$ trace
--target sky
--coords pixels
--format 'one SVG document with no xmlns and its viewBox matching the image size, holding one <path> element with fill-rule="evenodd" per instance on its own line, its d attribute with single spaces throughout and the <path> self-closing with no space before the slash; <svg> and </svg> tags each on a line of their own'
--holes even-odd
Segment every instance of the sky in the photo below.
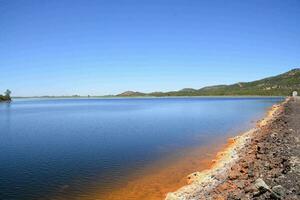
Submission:
<svg viewBox="0 0 300 200">
<path fill-rule="evenodd" d="M 285 72 L 300 65 L 300 0 L 294 0 L 254 0 L 250 1 L 230 0 L 209 0 L 205 1 L 191 0 L 75 0 L 0 0 L 0 93 L 8 88 L 12 91 L 12 96 L 69 95 L 100 95 L 115 94 L 128 90 L 145 92 L 178 90 L 184 88 L 200 88 L 204 86 L 219 84 L 228 84 L 245 81 L 251 81 Z"/>
</svg>

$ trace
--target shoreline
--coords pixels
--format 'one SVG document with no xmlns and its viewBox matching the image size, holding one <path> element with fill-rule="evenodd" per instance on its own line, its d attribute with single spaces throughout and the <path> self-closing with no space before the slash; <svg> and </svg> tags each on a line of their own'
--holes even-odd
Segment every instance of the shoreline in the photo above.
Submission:
<svg viewBox="0 0 300 200">
<path fill-rule="evenodd" d="M 218 187 L 226 182 L 230 177 L 234 167 L 242 158 L 246 157 L 247 152 L 246 149 L 251 145 L 254 140 L 257 140 L 260 135 L 265 133 L 270 127 L 272 123 L 282 116 L 285 110 L 286 105 L 291 101 L 291 98 L 286 98 L 282 103 L 273 105 L 267 112 L 266 116 L 261 120 L 258 121 L 256 127 L 249 130 L 238 136 L 229 139 L 227 145 L 223 151 L 220 151 L 212 162 L 214 163 L 210 168 L 199 172 L 195 172 L 187 176 L 187 182 L 188 184 L 180 188 L 174 192 L 169 192 L 164 200 L 185 200 L 208 199 L 227 199 L 223 193 L 223 189 Z"/>
<path fill-rule="evenodd" d="M 119 200 L 120 196 L 124 199 L 135 199 L 160 200 L 165 198 L 165 194 L 171 190 L 175 190 L 180 187 L 184 186 L 186 184 L 185 175 L 195 170 L 202 170 L 211 166 L 211 161 L 214 157 L 216 153 L 225 147 L 226 141 L 220 139 L 214 144 L 205 145 L 200 147 L 197 146 L 184 149 L 182 149 L 180 155 L 176 154 L 171 156 L 171 157 L 158 160 L 151 164 L 135 172 L 129 173 L 127 178 L 121 182 L 120 181 L 118 186 L 102 193 L 101 189 L 99 190 L 91 191 L 86 198 L 81 198 L 88 200 L 94 199 Z M 195 156 L 200 159 L 195 160 Z"/>
<path fill-rule="evenodd" d="M 284 96 L 277 96 L 257 95 L 228 95 L 220 96 L 208 95 L 204 95 L 202 96 L 130 96 L 126 97 L 114 96 L 89 96 L 91 97 L 86 96 L 72 97 L 73 96 L 67 97 L 69 96 L 45 97 L 12 97 L 12 99 L 163 99 L 182 98 L 217 98 L 215 99 L 222 98 L 268 98 L 284 98 Z"/>
</svg>

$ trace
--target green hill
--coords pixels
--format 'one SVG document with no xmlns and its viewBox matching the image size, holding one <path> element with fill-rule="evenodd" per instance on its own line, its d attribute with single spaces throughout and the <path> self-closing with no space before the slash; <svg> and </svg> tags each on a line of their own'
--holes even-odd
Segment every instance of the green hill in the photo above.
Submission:
<svg viewBox="0 0 300 200">
<path fill-rule="evenodd" d="M 116 95 L 117 96 L 124 97 L 139 96 L 144 96 L 147 94 L 138 92 L 131 91 L 127 91 L 125 92 L 124 92 L 120 94 Z"/>
<path fill-rule="evenodd" d="M 165 96 L 219 96 L 244 95 L 248 95 L 271 96 L 287 96 L 291 94 L 295 90 L 300 92 L 300 68 L 297 68 L 276 76 L 270 77 L 255 81 L 249 82 L 241 82 L 230 85 L 220 85 L 204 87 L 199 89 L 186 88 L 178 91 L 162 92 L 145 93 L 137 92 L 127 92 L 117 95 L 118 96 L 128 97 L 139 96 L 158 96 L 156 97 Z"/>
</svg>

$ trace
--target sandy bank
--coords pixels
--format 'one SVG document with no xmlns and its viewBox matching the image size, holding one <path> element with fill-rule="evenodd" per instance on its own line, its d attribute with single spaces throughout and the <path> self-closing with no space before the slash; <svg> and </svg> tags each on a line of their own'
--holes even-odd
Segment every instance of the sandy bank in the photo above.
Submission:
<svg viewBox="0 0 300 200">
<path fill-rule="evenodd" d="M 278 199 L 289 196 L 293 199 L 296 192 L 290 191 L 289 194 L 284 193 L 276 190 L 283 190 L 283 183 L 279 184 L 275 176 L 280 176 L 284 170 L 287 163 L 297 163 L 300 159 L 296 155 L 288 157 L 285 154 L 280 157 L 281 153 L 277 150 L 283 151 L 287 147 L 292 146 L 292 142 L 287 141 L 286 145 L 282 141 L 287 139 L 288 134 L 292 134 L 286 130 L 297 130 L 298 135 L 289 135 L 292 139 L 296 137 L 294 145 L 298 148 L 299 144 L 299 128 L 293 121 L 297 120 L 300 125 L 299 115 L 300 117 L 300 109 L 295 108 L 300 107 L 300 102 L 296 102 L 290 99 L 286 99 L 283 103 L 273 106 L 268 112 L 265 118 L 258 122 L 256 127 L 245 133 L 229 140 L 228 144 L 224 151 L 219 152 L 211 168 L 200 172 L 195 172 L 187 176 L 187 185 L 174 192 L 167 194 L 166 200 L 185 200 L 208 199 L 259 199 L 261 195 L 267 195 Z M 294 191 L 300 188 L 298 183 L 292 183 Z M 271 189 L 268 185 L 274 185 L 275 189 Z M 290 120 L 286 118 L 293 115 Z M 294 173 L 292 177 L 297 177 Z M 260 199 L 268 198 L 264 196 Z M 279 157 L 274 158 L 275 155 Z M 267 148 L 267 150 L 261 150 Z"/>
</svg>

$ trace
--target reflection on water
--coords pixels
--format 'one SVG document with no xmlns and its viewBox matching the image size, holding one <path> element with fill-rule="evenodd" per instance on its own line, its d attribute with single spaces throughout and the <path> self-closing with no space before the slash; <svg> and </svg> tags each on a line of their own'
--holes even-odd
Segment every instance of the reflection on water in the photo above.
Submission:
<svg viewBox="0 0 300 200">
<path fill-rule="evenodd" d="M 72 199 L 88 196 L 96 191 L 97 195 L 107 194 L 117 187 L 124 188 L 124 184 L 133 177 L 144 173 L 145 169 L 155 163 L 179 157 L 188 148 L 199 147 L 209 144 L 217 138 L 223 138 L 230 133 L 235 133 L 251 126 L 250 121 L 261 117 L 264 113 L 265 109 L 280 99 L 272 98 L 180 98 L 164 98 L 162 99 L 40 99 L 15 100 L 11 104 L 0 103 L 0 112 L 0 199 L 41 199 L 65 197 Z"/>
<path fill-rule="evenodd" d="M 5 120 L 4 126 L 7 126 L 3 129 L 8 130 L 9 133 L 10 131 L 10 125 L 11 125 L 10 121 L 10 117 L 11 113 L 10 115 L 11 108 L 10 110 L 11 104 L 10 102 L 3 102 L 5 103 L 0 103 L 0 108 L 2 111 L 1 107 L 2 107 L 5 114 L 4 115 L 4 122 Z"/>
</svg>

